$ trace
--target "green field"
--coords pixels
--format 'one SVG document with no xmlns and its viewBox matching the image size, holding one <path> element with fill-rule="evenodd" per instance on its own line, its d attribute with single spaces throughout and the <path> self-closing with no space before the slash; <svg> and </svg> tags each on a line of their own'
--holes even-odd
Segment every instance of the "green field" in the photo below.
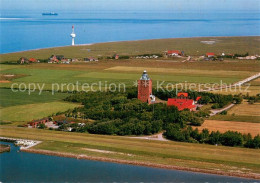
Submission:
<svg viewBox="0 0 260 183">
<path fill-rule="evenodd" d="M 216 115 L 209 118 L 211 120 L 229 121 L 247 122 L 260 123 L 260 117 L 258 116 L 253 116 L 237 115 L 231 115 L 227 114 L 229 115 Z"/>
<path fill-rule="evenodd" d="M 66 110 L 75 108 L 76 107 L 80 105 L 78 105 L 73 103 L 59 102 L 50 102 L 48 103 L 42 103 L 32 104 L 20 105 L 2 108 L 0 109 L 1 113 L 0 120 L 5 121 L 16 121 L 14 122 L 21 121 L 30 121 L 34 119 L 38 119 L 49 116 L 50 115 L 55 114 L 58 112 L 65 112 Z"/>
<path fill-rule="evenodd" d="M 147 162 L 165 165 L 173 165 L 183 167 L 197 168 L 207 170 L 223 171 L 230 172 L 234 171 L 242 174 L 255 173 L 260 173 L 260 162 L 255 160 L 260 159 L 260 151 L 256 149 L 236 148 L 198 144 L 174 142 L 171 141 L 167 142 L 135 139 L 126 137 L 121 137 L 98 135 L 94 135 L 83 133 L 74 133 L 45 130 L 21 128 L 16 128 L 4 125 L 0 126 L 1 136 L 25 138 L 39 140 L 43 141 L 43 143 L 33 148 L 61 152 L 65 152 L 88 155 L 96 157 L 103 157 L 133 161 L 138 162 Z M 111 153 L 96 152 L 96 150 L 101 150 L 110 151 Z"/>
<path fill-rule="evenodd" d="M 251 122 L 260 123 L 260 103 L 249 104 L 245 99 L 241 104 L 236 105 L 230 109 L 228 111 L 227 115 L 217 115 L 210 117 L 210 119 L 215 120 L 230 121 L 247 122 Z"/>
<path fill-rule="evenodd" d="M 0 105 L 0 121 L 15 121 L 13 122 L 21 121 L 28 121 L 45 117 L 58 112 L 62 112 L 75 107 L 79 106 L 78 104 L 63 102 L 62 100 L 70 95 L 66 93 L 55 93 L 53 96 L 51 92 L 43 91 L 40 96 L 38 92 L 32 92 L 29 96 L 28 91 L 22 92 L 14 92 L 10 89 L 0 89 L 1 100 Z"/>
<path fill-rule="evenodd" d="M 70 95 L 66 93 L 55 93 L 53 96 L 51 92 L 45 91 L 40 94 L 42 95 L 39 95 L 39 91 L 35 92 L 31 92 L 29 96 L 28 91 L 21 92 L 14 90 L 16 92 L 14 92 L 10 89 L 6 89 L 0 88 L 1 101 L 0 102 L 0 108 L 7 107 L 15 106 L 18 105 L 22 105 L 38 103 L 44 103 L 56 101 L 61 100 Z"/>
</svg>

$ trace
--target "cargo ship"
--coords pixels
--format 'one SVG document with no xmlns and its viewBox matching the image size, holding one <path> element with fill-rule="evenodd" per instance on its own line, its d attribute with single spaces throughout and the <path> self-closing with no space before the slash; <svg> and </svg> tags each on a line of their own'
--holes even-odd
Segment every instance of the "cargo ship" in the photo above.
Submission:
<svg viewBox="0 0 260 183">
<path fill-rule="evenodd" d="M 42 13 L 43 17 L 45 15 L 58 15 L 58 13 L 52 12 L 48 12 L 46 13 Z"/>
</svg>

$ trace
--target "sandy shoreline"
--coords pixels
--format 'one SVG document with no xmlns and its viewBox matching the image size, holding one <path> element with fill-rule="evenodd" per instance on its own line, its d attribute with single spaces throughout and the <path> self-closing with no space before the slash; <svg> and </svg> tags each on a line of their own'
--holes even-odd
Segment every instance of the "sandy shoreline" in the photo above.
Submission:
<svg viewBox="0 0 260 183">
<path fill-rule="evenodd" d="M 133 161 L 123 160 L 108 158 L 100 157 L 96 157 L 85 155 L 80 155 L 69 153 L 54 152 L 52 151 L 47 150 L 27 149 L 21 149 L 21 151 L 30 153 L 43 154 L 43 155 L 56 156 L 69 158 L 82 159 L 88 160 L 99 161 L 115 163 L 132 165 L 139 166 L 143 166 L 155 168 L 160 168 L 173 170 L 188 171 L 198 173 L 213 174 L 217 175 L 228 176 L 244 178 L 260 180 L 260 174 L 249 173 L 233 172 L 229 172 L 213 170 L 207 170 L 195 168 L 182 167 L 170 165 L 157 164 L 153 163 L 143 162 Z"/>
</svg>

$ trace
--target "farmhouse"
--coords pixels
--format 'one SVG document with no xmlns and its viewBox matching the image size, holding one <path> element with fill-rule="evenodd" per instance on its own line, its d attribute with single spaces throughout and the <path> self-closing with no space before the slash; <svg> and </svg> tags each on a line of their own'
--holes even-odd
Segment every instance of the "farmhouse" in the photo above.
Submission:
<svg viewBox="0 0 260 183">
<path fill-rule="evenodd" d="M 34 120 L 28 123 L 28 127 L 34 128 L 38 128 L 36 127 L 41 124 L 46 124 L 44 123 L 49 122 L 49 118 L 41 118 L 43 119 L 35 120 Z"/>
<path fill-rule="evenodd" d="M 206 52 L 206 57 L 211 58 L 209 57 L 214 57 L 215 55 L 215 53 L 209 52 L 207 54 Z"/>
<path fill-rule="evenodd" d="M 58 62 L 62 60 L 63 59 L 65 59 L 63 55 L 51 55 L 51 57 L 49 59 L 50 62 Z"/>
<path fill-rule="evenodd" d="M 31 58 L 30 57 L 29 62 L 34 63 L 38 62 L 39 61 L 35 58 Z"/>
<path fill-rule="evenodd" d="M 94 58 L 94 57 L 91 57 L 87 58 L 82 59 L 86 62 L 98 61 L 99 60 Z"/>
<path fill-rule="evenodd" d="M 19 63 L 21 64 L 28 63 L 28 59 L 25 57 L 21 57 L 18 62 Z"/>
<path fill-rule="evenodd" d="M 180 56 L 184 55 L 184 52 L 179 50 L 168 50 L 166 54 L 168 55 L 166 56 Z"/>
</svg>

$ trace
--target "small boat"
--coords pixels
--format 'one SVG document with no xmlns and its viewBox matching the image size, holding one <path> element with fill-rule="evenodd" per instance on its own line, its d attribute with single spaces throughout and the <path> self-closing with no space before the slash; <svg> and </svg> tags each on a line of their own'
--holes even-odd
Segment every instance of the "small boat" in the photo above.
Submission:
<svg viewBox="0 0 260 183">
<path fill-rule="evenodd" d="M 52 12 L 48 12 L 46 13 L 42 13 L 43 16 L 48 15 L 58 15 L 58 13 Z"/>
</svg>

